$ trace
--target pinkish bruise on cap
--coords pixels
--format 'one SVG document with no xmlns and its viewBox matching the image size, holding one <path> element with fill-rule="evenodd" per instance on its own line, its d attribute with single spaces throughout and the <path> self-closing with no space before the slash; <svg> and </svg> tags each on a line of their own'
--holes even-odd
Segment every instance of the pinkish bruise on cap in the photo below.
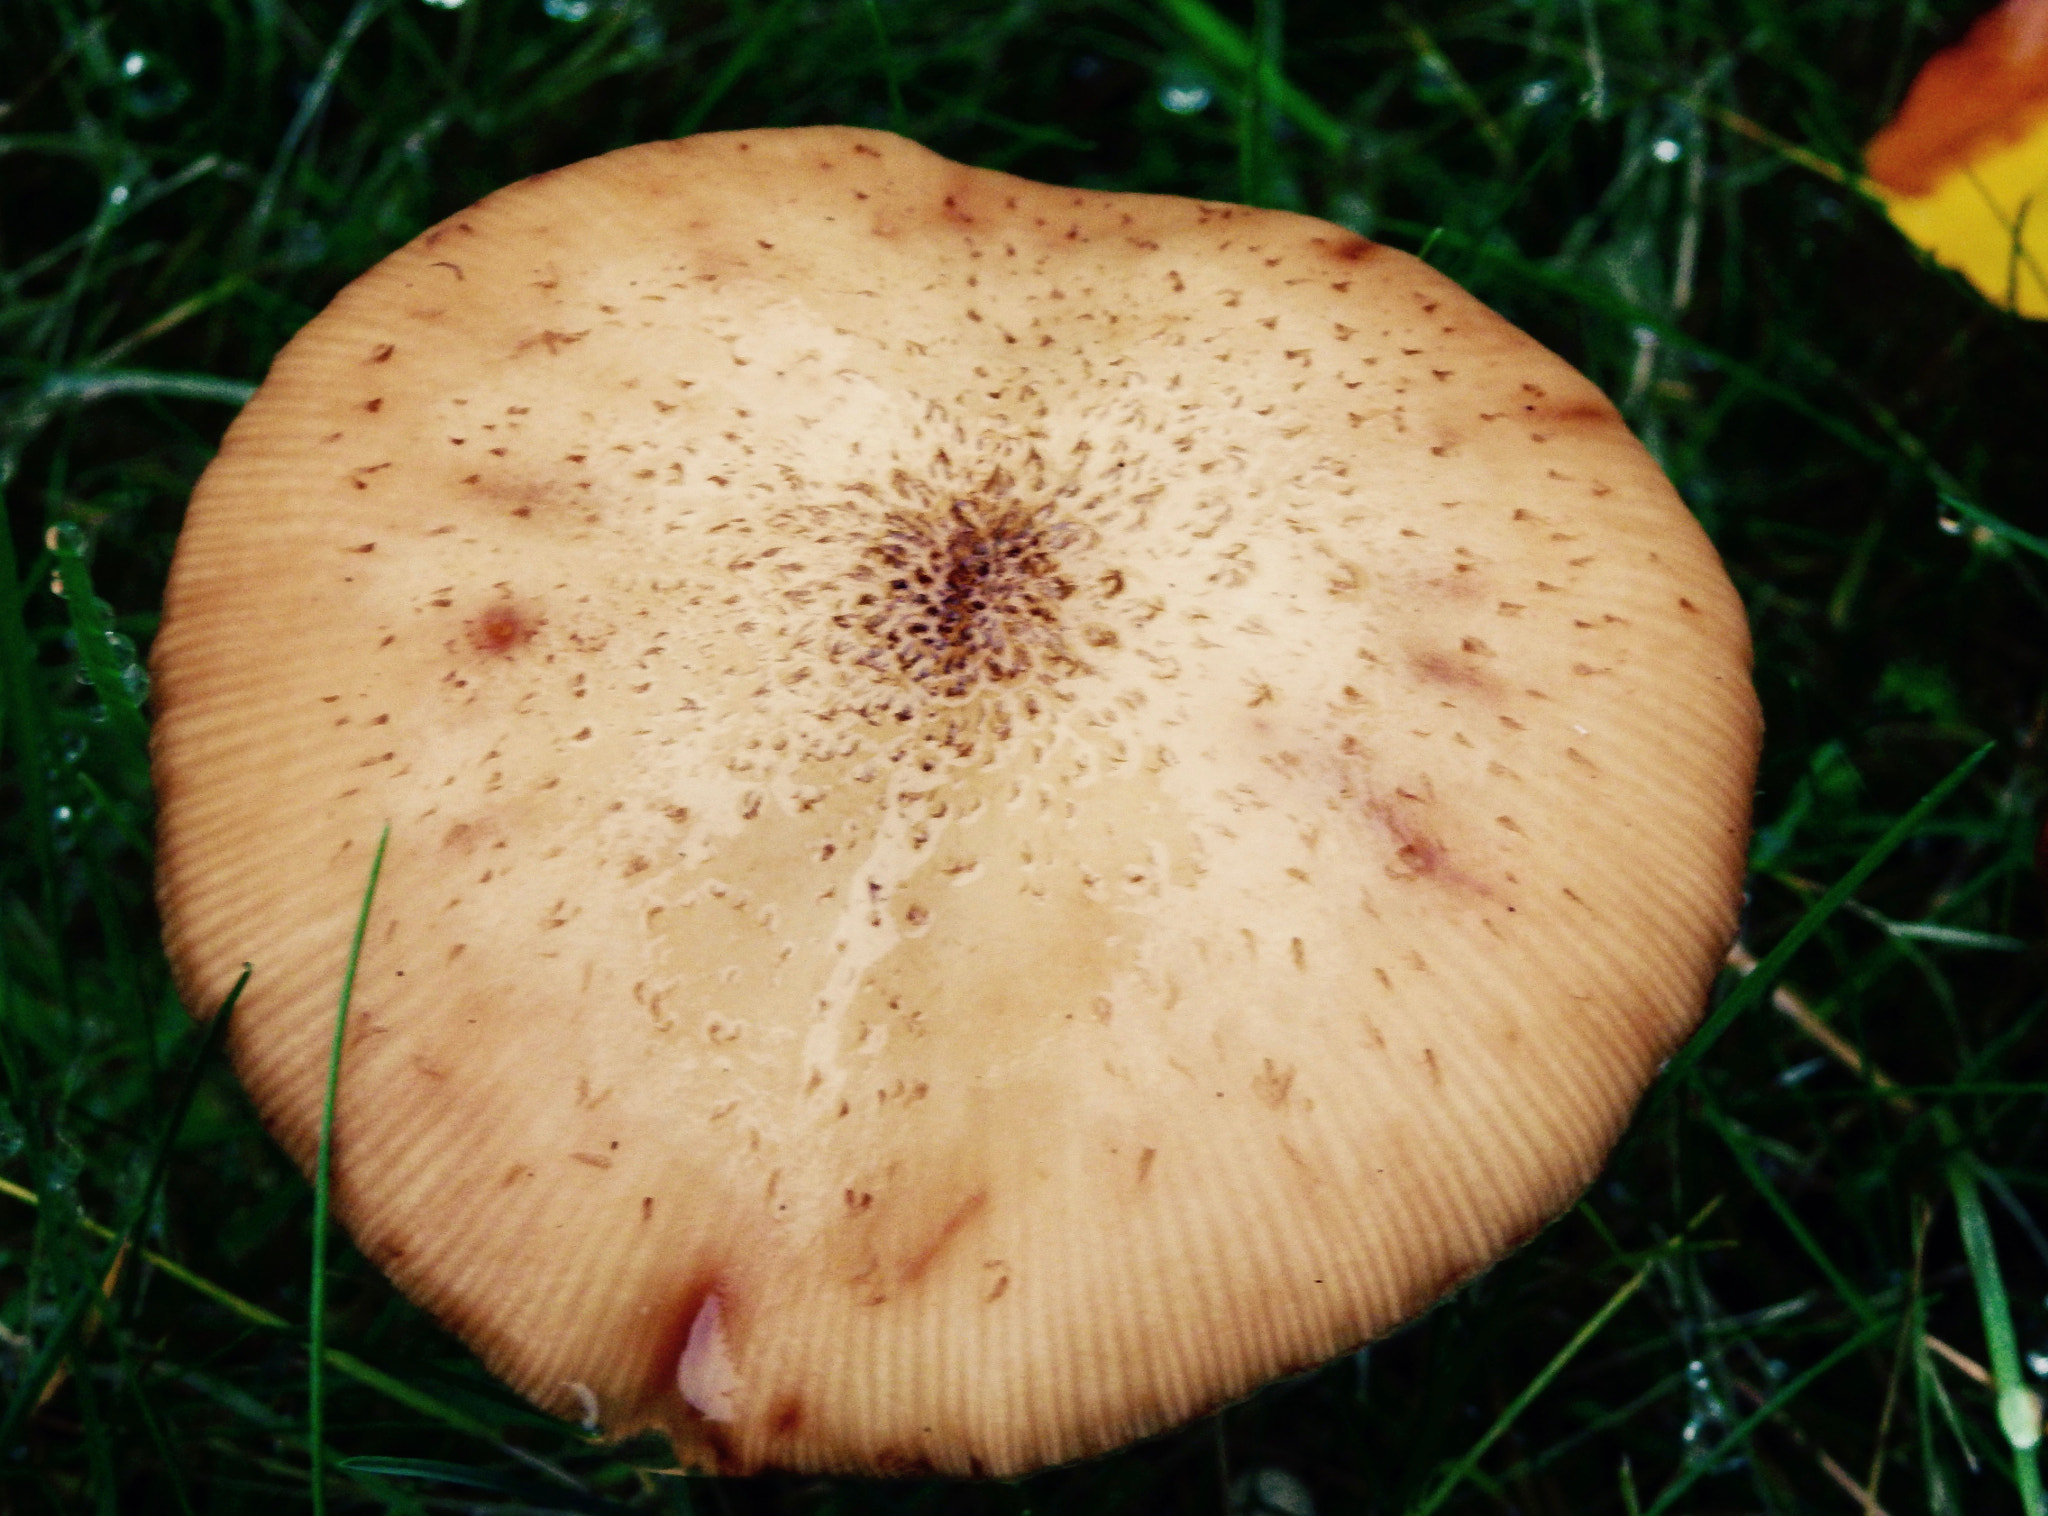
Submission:
<svg viewBox="0 0 2048 1516">
<path fill-rule="evenodd" d="M 676 1377 L 678 1389 L 689 1406 L 710 1422 L 729 1422 L 735 1419 L 735 1398 L 741 1387 L 724 1324 L 720 1295 L 708 1293 L 692 1321 L 685 1346 L 678 1362 Z"/>
</svg>

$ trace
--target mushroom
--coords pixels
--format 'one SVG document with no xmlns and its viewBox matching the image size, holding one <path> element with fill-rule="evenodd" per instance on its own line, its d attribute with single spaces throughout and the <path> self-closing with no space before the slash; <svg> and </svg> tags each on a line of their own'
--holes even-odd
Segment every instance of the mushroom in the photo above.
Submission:
<svg viewBox="0 0 2048 1516">
<path fill-rule="evenodd" d="M 1937 53 L 1918 73 L 1897 116 L 1869 143 L 1865 163 L 1873 186 L 1898 229 L 1942 263 L 1963 273 L 1992 303 L 2032 318 L 2048 318 L 2048 239 L 2040 204 L 2048 192 L 2048 0 L 2007 0 L 1976 20 L 1960 44 Z"/>
<path fill-rule="evenodd" d="M 1742 609 L 1704 535 L 1596 387 L 1421 262 L 1311 218 L 1184 199 L 1060 189 L 958 165 L 885 133 L 822 128 L 721 134 L 631 148 L 513 185 L 424 234 L 353 284 L 285 348 L 193 495 L 155 652 L 162 915 L 187 1005 L 211 1005 L 246 958 L 257 968 L 229 1036 L 239 1072 L 274 1134 L 302 1165 L 314 1154 L 336 986 L 379 829 L 391 828 L 340 1072 L 335 1204 L 365 1254 L 526 1396 L 615 1436 L 658 1427 L 690 1466 L 1012 1474 L 1158 1430 L 1389 1329 L 1530 1236 L 1589 1183 L 1653 1072 L 1692 1026 L 1733 928 L 1758 730 Z"/>
</svg>

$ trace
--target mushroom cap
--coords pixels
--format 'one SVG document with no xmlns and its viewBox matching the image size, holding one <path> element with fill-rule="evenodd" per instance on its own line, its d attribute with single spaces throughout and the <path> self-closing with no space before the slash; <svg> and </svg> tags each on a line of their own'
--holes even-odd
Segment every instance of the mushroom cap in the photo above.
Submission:
<svg viewBox="0 0 2048 1516">
<path fill-rule="evenodd" d="M 391 826 L 339 1077 L 336 1207 L 366 1255 L 528 1397 L 616 1436 L 658 1427 L 696 1467 L 1014 1473 L 1158 1430 L 1390 1328 L 1531 1235 L 1589 1183 L 1654 1070 L 1691 1028 L 1733 928 L 1759 726 L 1741 607 L 1704 535 L 1596 387 L 1422 263 L 1314 219 L 1177 198 L 1065 190 L 954 164 L 891 135 L 823 128 L 711 135 L 619 151 L 511 186 L 419 237 L 349 287 L 286 347 L 194 493 L 155 650 L 162 912 L 186 1003 L 206 1007 L 253 962 L 229 1041 L 257 1108 L 301 1165 L 314 1153 L 337 992 L 373 846 Z"/>
<path fill-rule="evenodd" d="M 2048 229 L 2028 209 L 2048 196 L 2048 0 L 2006 0 L 1975 20 L 1962 42 L 1933 56 L 1916 77 L 1897 116 L 1872 139 L 1865 156 L 1868 174 L 1896 227 L 1940 262 L 1963 273 L 1992 303 L 2032 318 L 2048 317 Z"/>
</svg>

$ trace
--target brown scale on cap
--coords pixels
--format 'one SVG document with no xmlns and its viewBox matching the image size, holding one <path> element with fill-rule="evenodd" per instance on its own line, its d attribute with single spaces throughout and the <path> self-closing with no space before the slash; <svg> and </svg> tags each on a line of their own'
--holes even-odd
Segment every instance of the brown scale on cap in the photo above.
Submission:
<svg viewBox="0 0 2048 1516">
<path fill-rule="evenodd" d="M 619 1437 L 657 1427 L 692 1466 L 1012 1474 L 1157 1430 L 1389 1328 L 1557 1215 L 1592 1175 L 1650 1075 L 1692 1024 L 1731 930 L 1757 733 L 1741 610 L 1705 538 L 1596 389 L 1424 265 L 1317 221 L 1242 207 L 1049 187 L 957 165 L 882 133 L 806 128 L 652 143 L 511 186 L 397 253 L 348 289 L 284 351 L 194 496 L 157 644 L 160 900 L 187 1003 L 213 1005 L 247 959 L 256 971 L 229 1038 L 265 1122 L 302 1163 L 313 1153 L 335 991 L 375 837 L 392 827 L 337 1102 L 339 1213 L 400 1285 L 538 1404 Z"/>
</svg>

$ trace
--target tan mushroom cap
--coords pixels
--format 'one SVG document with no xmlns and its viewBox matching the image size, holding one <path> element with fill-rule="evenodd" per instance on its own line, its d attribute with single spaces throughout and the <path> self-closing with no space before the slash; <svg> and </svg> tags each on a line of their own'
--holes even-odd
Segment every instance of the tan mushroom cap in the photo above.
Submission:
<svg viewBox="0 0 2048 1516">
<path fill-rule="evenodd" d="M 717 135 L 632 148 L 509 187 L 419 238 L 352 285 L 284 350 L 194 495 L 156 651 L 163 913 L 187 1003 L 205 1008 L 253 961 L 231 1043 L 257 1106 L 302 1164 L 313 1151 L 338 984 L 374 841 L 392 827 L 341 1077 L 337 1205 L 365 1253 L 528 1396 L 616 1435 L 658 1426 L 699 1466 L 1013 1473 L 1160 1429 L 1389 1328 L 1530 1235 L 1588 1183 L 1655 1068 L 1692 1026 L 1733 925 L 1758 729 L 1742 611 L 1707 540 L 1596 388 L 1425 265 L 1313 219 L 1172 198 L 1073 191 L 964 167 L 872 131 L 813 129 Z"/>
</svg>

